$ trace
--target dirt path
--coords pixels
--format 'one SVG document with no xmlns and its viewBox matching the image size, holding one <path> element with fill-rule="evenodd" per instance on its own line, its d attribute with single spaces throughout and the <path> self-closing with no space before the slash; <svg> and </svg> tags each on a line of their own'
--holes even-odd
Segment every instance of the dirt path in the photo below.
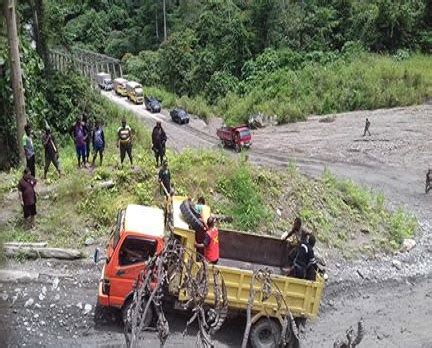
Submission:
<svg viewBox="0 0 432 348">
<path fill-rule="evenodd" d="M 432 210 L 431 200 L 423 192 L 424 173 L 428 165 L 428 152 L 431 140 L 428 131 L 432 118 L 432 105 L 370 112 L 358 112 L 340 115 L 332 122 L 324 123 L 313 117 L 306 122 L 254 131 L 254 148 L 248 153 L 250 162 L 260 165 L 283 168 L 293 159 L 302 171 L 313 176 L 320 175 L 325 166 L 340 177 L 350 178 L 375 190 L 384 192 L 395 205 L 405 205 L 422 220 L 422 229 L 417 237 L 417 247 L 410 253 L 395 256 L 403 263 L 400 270 L 392 266 L 393 255 L 373 260 L 357 260 L 352 263 L 329 265 L 331 280 L 327 285 L 319 319 L 308 326 L 302 336 L 305 347 L 331 346 L 335 338 L 344 336 L 345 330 L 363 317 L 366 329 L 365 346 L 376 347 L 410 346 L 415 347 L 432 346 L 432 299 L 430 274 L 432 266 L 429 217 Z M 37 301 L 44 285 L 51 290 L 52 277 L 36 283 L 26 284 L 0 284 L 1 327 L 12 327 L 7 342 L 11 345 L 53 345 L 121 346 L 123 342 L 122 327 L 114 315 L 112 321 L 94 324 L 93 315 L 99 271 L 88 263 L 67 265 L 60 282 L 60 290 L 49 291 L 42 301 Z M 132 105 L 126 100 L 107 93 L 103 94 L 113 102 L 133 112 L 151 128 L 157 119 L 162 121 L 169 137 L 168 145 L 178 151 L 188 147 L 217 149 L 219 142 L 215 136 L 216 120 L 209 126 L 194 118 L 189 126 L 180 126 L 171 122 L 166 111 L 160 114 L 150 114 L 141 106 Z M 177 314 L 170 314 L 172 333 L 166 347 L 193 347 L 196 341 L 193 335 L 181 336 L 186 317 Z M 217 337 L 216 347 L 239 347 L 244 322 L 235 320 L 227 322 Z M 63 270 L 65 263 L 47 265 L 46 261 L 35 261 L 24 266 L 39 272 L 46 270 Z M 361 137 L 365 116 L 370 118 L 372 137 Z M 156 334 L 150 333 L 146 337 L 146 346 L 157 346 Z M 31 296 L 42 308 L 23 306 Z M 84 315 L 79 303 L 92 305 L 91 312 Z M 12 263 L 6 267 L 23 267 Z M 12 305 L 16 293 L 20 293 Z"/>
</svg>

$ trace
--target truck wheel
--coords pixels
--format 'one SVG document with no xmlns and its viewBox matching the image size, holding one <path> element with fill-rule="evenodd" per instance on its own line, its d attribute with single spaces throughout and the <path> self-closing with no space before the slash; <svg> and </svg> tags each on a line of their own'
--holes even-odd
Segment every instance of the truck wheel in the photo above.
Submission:
<svg viewBox="0 0 432 348">
<path fill-rule="evenodd" d="M 199 232 L 204 231 L 204 226 L 200 219 L 198 214 L 197 216 L 190 203 L 188 200 L 186 200 L 182 202 L 180 206 L 180 210 L 183 216 L 186 221 L 194 231 Z"/>
<path fill-rule="evenodd" d="M 132 299 L 129 299 L 122 309 L 122 317 L 125 328 L 125 332 L 130 332 L 131 330 L 131 324 L 132 316 L 131 318 L 132 313 L 131 311 L 135 309 L 135 304 Z M 148 327 L 150 326 L 153 320 L 153 309 L 150 307 L 146 315 L 146 318 L 144 319 L 143 328 Z M 147 304 L 147 300 L 143 300 L 141 308 L 141 309 L 143 313 Z"/>
<path fill-rule="evenodd" d="M 279 324 L 273 319 L 266 318 L 262 318 L 256 323 L 252 326 L 250 334 L 250 343 L 252 348 L 274 348 L 278 347 L 280 342 L 281 328 Z"/>
</svg>

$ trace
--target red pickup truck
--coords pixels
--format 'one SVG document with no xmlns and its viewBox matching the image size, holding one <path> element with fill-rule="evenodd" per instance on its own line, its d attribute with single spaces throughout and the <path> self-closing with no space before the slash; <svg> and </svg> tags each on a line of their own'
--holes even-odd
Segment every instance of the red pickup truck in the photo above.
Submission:
<svg viewBox="0 0 432 348">
<path fill-rule="evenodd" d="M 240 126 L 232 127 L 222 127 L 217 130 L 217 137 L 221 140 L 223 145 L 229 147 L 234 148 L 238 153 L 244 148 L 249 148 L 252 143 L 252 135 L 249 127 L 245 125 Z"/>
</svg>

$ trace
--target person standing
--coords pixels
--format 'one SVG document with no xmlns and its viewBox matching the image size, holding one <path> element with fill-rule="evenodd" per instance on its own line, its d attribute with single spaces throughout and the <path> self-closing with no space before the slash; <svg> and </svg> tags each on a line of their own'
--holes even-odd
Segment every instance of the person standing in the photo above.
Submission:
<svg viewBox="0 0 432 348">
<path fill-rule="evenodd" d="M 51 133 L 50 127 L 46 127 L 45 132 L 45 133 L 42 139 L 45 151 L 45 158 L 44 175 L 44 179 L 46 179 L 48 170 L 51 163 L 54 165 L 60 177 L 61 173 L 59 165 L 58 157 L 58 147 L 57 147 L 53 136 Z"/>
<path fill-rule="evenodd" d="M 364 132 L 363 137 L 364 135 L 365 137 L 367 132 L 370 137 L 371 135 L 371 134 L 369 130 L 370 124 L 370 120 L 369 122 L 368 118 L 366 118 Z"/>
<path fill-rule="evenodd" d="M 24 218 L 26 222 L 28 227 L 32 228 L 35 226 L 36 204 L 36 197 L 35 186 L 37 182 L 35 178 L 31 174 L 30 168 L 25 168 L 23 174 L 23 175 L 18 184 L 18 194 L 23 208 Z"/>
<path fill-rule="evenodd" d="M 131 128 L 127 125 L 126 120 L 124 117 L 122 120 L 121 127 L 119 127 L 117 132 L 118 138 L 117 147 L 121 148 L 120 149 L 120 156 L 121 164 L 123 167 L 123 162 L 126 154 L 126 152 L 128 156 L 130 161 L 131 166 L 133 164 L 132 155 L 132 132 Z"/>
<path fill-rule="evenodd" d="M 104 149 L 105 147 L 105 141 L 104 132 L 99 120 L 97 120 L 92 135 L 93 156 L 92 165 L 95 166 L 95 161 L 98 153 L 99 153 L 100 163 L 100 165 L 102 165 Z"/>
<path fill-rule="evenodd" d="M 86 146 L 85 159 L 85 163 L 87 163 L 89 162 L 90 152 L 90 145 L 92 136 L 91 135 L 92 126 L 90 121 L 87 116 L 87 114 L 84 114 L 82 118 L 82 124 L 87 135 L 86 140 Z"/>
<path fill-rule="evenodd" d="M 165 195 L 166 196 L 170 194 L 171 190 L 171 175 L 168 166 L 168 164 L 165 160 L 162 167 L 159 172 L 158 176 L 158 180 L 160 184 L 160 193 Z"/>
<path fill-rule="evenodd" d="M 162 165 L 164 157 L 165 157 L 165 144 L 167 140 L 167 138 L 166 134 L 161 125 L 161 121 L 157 121 L 156 125 L 153 130 L 152 133 L 152 149 L 154 152 L 156 160 L 157 166 Z"/>
<path fill-rule="evenodd" d="M 31 127 L 28 123 L 24 128 L 25 132 L 22 139 L 22 145 L 24 150 L 26 161 L 26 166 L 30 171 L 32 176 L 35 177 L 35 152 L 33 142 L 32 131 Z"/>
<path fill-rule="evenodd" d="M 78 168 L 80 168 L 81 164 L 85 165 L 86 151 L 86 146 L 87 136 L 88 136 L 82 123 L 80 118 L 78 116 L 74 125 L 72 129 L 72 135 L 74 139 L 75 144 L 78 163 Z"/>
<path fill-rule="evenodd" d="M 212 264 L 217 264 L 219 259 L 219 239 L 218 230 L 215 224 L 215 218 L 212 216 L 208 218 L 207 223 L 208 228 L 205 235 L 203 243 L 199 243 L 195 242 L 195 247 L 198 249 L 204 248 L 204 256 L 207 261 Z"/>
</svg>

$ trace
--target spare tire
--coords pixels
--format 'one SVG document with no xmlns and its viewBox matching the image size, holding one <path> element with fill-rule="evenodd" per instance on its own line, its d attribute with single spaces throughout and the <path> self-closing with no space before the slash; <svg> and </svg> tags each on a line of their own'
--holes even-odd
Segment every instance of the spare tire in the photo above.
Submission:
<svg viewBox="0 0 432 348">
<path fill-rule="evenodd" d="M 190 227 L 192 229 L 198 234 L 204 234 L 204 230 L 205 231 L 203 222 L 199 219 L 200 215 L 196 212 L 192 205 L 192 203 L 190 200 L 186 200 L 181 203 L 180 208 L 181 214 L 182 212 L 183 217 Z M 197 237 L 197 242 L 201 243 L 203 241 L 199 241 Z"/>
</svg>

